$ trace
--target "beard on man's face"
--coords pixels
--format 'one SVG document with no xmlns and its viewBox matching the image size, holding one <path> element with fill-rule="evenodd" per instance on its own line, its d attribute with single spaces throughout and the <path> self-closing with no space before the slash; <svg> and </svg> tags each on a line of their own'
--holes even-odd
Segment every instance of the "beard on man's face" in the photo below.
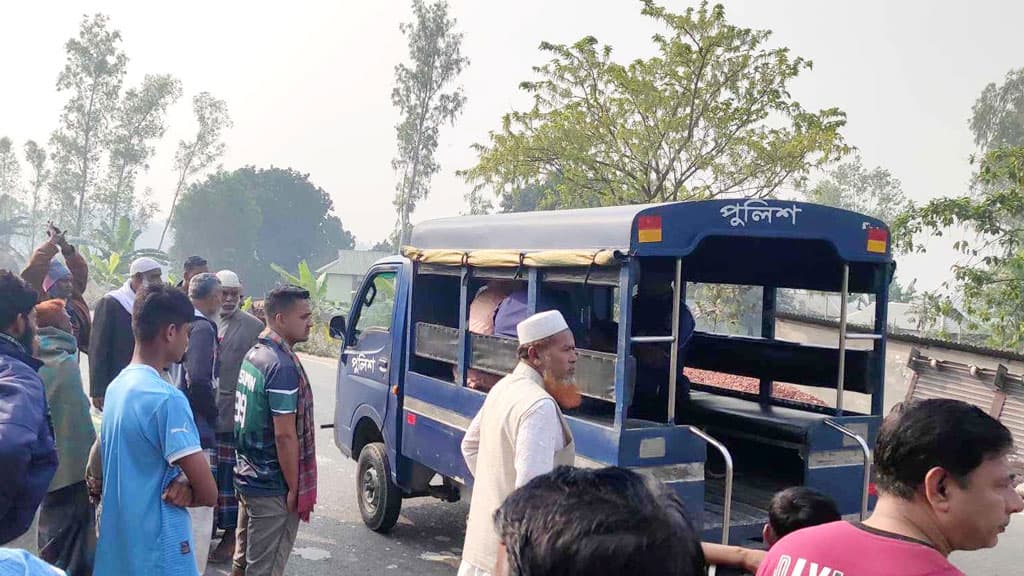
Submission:
<svg viewBox="0 0 1024 576">
<path fill-rule="evenodd" d="M 582 395 L 579 388 L 574 382 L 574 378 L 571 374 L 566 378 L 559 378 L 552 375 L 550 371 L 545 370 L 543 374 L 544 384 L 545 389 L 562 409 L 574 409 L 580 406 L 582 402 Z"/>
</svg>

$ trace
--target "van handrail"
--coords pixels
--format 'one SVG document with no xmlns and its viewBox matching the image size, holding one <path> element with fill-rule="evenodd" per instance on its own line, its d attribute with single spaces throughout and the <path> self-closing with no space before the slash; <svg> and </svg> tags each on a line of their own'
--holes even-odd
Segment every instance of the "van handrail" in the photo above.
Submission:
<svg viewBox="0 0 1024 576">
<path fill-rule="evenodd" d="M 690 425 L 685 427 L 692 433 L 701 438 L 714 447 L 720 452 L 723 457 L 726 468 L 726 474 L 724 495 L 723 510 L 722 544 L 729 545 L 729 533 L 730 529 L 734 471 L 733 460 L 727 447 L 721 442 L 703 430 L 695 426 Z"/>
<path fill-rule="evenodd" d="M 862 500 L 860 518 L 863 522 L 867 517 L 868 513 L 870 491 L 871 451 L 865 439 L 848 428 L 830 419 L 823 421 L 826 425 L 836 430 L 842 434 L 856 441 L 860 447 L 864 458 L 864 471 L 862 491 Z"/>
</svg>

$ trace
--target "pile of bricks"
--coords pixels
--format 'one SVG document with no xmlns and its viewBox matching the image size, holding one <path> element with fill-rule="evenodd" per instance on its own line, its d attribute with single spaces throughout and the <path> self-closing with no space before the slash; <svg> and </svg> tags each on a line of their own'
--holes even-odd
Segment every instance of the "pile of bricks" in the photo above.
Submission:
<svg viewBox="0 0 1024 576">
<path fill-rule="evenodd" d="M 684 373 L 691 382 L 708 386 L 721 388 L 758 395 L 760 387 L 759 379 L 754 378 L 692 368 L 685 368 Z M 781 383 L 774 383 L 772 397 L 821 406 L 827 405 L 823 400 L 792 385 Z"/>
</svg>

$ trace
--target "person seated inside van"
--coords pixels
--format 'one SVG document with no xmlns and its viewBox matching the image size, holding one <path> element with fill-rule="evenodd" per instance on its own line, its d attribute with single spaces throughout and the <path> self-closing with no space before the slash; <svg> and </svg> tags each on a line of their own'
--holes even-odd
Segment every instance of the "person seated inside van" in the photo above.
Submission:
<svg viewBox="0 0 1024 576">
<path fill-rule="evenodd" d="M 636 360 L 636 384 L 632 413 L 634 417 L 646 419 L 661 419 L 667 415 L 668 390 L 671 355 L 670 345 L 663 343 L 633 344 L 633 349 Z M 639 283 L 637 295 L 633 298 L 633 335 L 638 336 L 667 336 L 672 334 L 672 301 L 674 292 L 670 279 L 652 275 Z M 685 302 L 681 302 L 677 348 L 677 402 L 685 403 L 689 395 L 689 381 L 683 373 L 687 348 L 695 330 L 695 320 Z"/>
<path fill-rule="evenodd" d="M 495 327 L 495 317 L 499 307 L 509 294 L 515 290 L 515 282 L 495 280 L 489 282 L 476 293 L 470 305 L 468 322 L 469 331 L 474 334 L 493 335 Z M 486 393 L 500 380 L 501 376 L 475 369 L 468 368 L 466 386 L 473 389 Z M 458 379 L 458 367 L 453 365 L 453 373 L 456 380 Z"/>
<path fill-rule="evenodd" d="M 494 316 L 494 335 L 510 338 L 517 338 L 516 326 L 528 317 L 528 290 L 524 287 L 515 290 L 503 299 Z M 575 337 L 582 334 L 578 319 L 579 313 L 574 313 L 567 294 L 559 290 L 551 289 L 545 289 L 538 297 L 537 312 L 556 310 L 562 313 Z"/>
</svg>

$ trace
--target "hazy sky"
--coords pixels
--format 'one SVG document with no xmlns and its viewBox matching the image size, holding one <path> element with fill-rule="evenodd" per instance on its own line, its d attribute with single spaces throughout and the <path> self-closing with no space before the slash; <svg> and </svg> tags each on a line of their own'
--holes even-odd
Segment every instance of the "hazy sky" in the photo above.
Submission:
<svg viewBox="0 0 1024 576">
<path fill-rule="evenodd" d="M 170 73 L 182 80 L 185 93 L 168 118 L 170 128 L 139 187 L 150 186 L 162 208 L 168 207 L 173 190 L 172 157 L 177 141 L 193 131 L 190 99 L 201 90 L 227 100 L 234 122 L 223 163 L 228 170 L 244 165 L 291 167 L 304 172 L 332 195 L 339 217 L 363 244 L 383 239 L 391 230 L 396 216 L 392 203 L 395 179 L 390 163 L 394 154 L 396 113 L 390 102 L 394 66 L 407 52 L 397 24 L 411 17 L 408 2 L 293 2 L 178 2 L 171 4 L 108 1 L 22 2 L 6 5 L 0 24 L 0 47 L 5 74 L 0 96 L 0 134 L 14 138 L 19 148 L 28 137 L 45 143 L 57 122 L 64 97 L 55 91 L 55 80 L 64 62 L 63 43 L 77 32 L 82 13 L 105 12 L 123 35 L 123 47 L 130 59 L 127 84 L 137 84 L 145 73 Z M 904 190 L 915 200 L 962 193 L 972 171 L 967 161 L 974 149 L 967 123 L 971 105 L 986 83 L 1000 80 L 1010 68 L 1024 66 L 1019 27 L 1024 18 L 1024 3 L 983 1 L 953 3 L 864 1 L 849 2 L 737 0 L 725 2 L 730 22 L 775 32 L 772 41 L 814 61 L 814 69 L 792 84 L 792 94 L 809 109 L 837 106 L 848 113 L 847 140 L 859 148 L 868 166 L 882 165 L 903 181 Z M 468 187 L 454 172 L 475 163 L 470 144 L 483 141 L 508 109 L 528 104 L 517 86 L 544 57 L 536 48 L 541 41 L 572 42 L 589 33 L 614 47 L 618 58 L 626 60 L 651 54 L 650 35 L 659 29 L 639 14 L 639 1 L 584 0 L 495 2 L 455 0 L 450 8 L 465 36 L 463 50 L 472 63 L 460 79 L 469 100 L 457 125 L 443 131 L 438 155 L 443 171 L 433 180 L 432 195 L 414 214 L 415 221 L 462 212 Z M 919 277 L 919 286 L 934 287 L 947 276 L 952 253 L 940 247 L 927 256 L 900 259 L 901 278 Z M 673 0 L 665 4 L 680 11 L 693 3 Z"/>
</svg>

